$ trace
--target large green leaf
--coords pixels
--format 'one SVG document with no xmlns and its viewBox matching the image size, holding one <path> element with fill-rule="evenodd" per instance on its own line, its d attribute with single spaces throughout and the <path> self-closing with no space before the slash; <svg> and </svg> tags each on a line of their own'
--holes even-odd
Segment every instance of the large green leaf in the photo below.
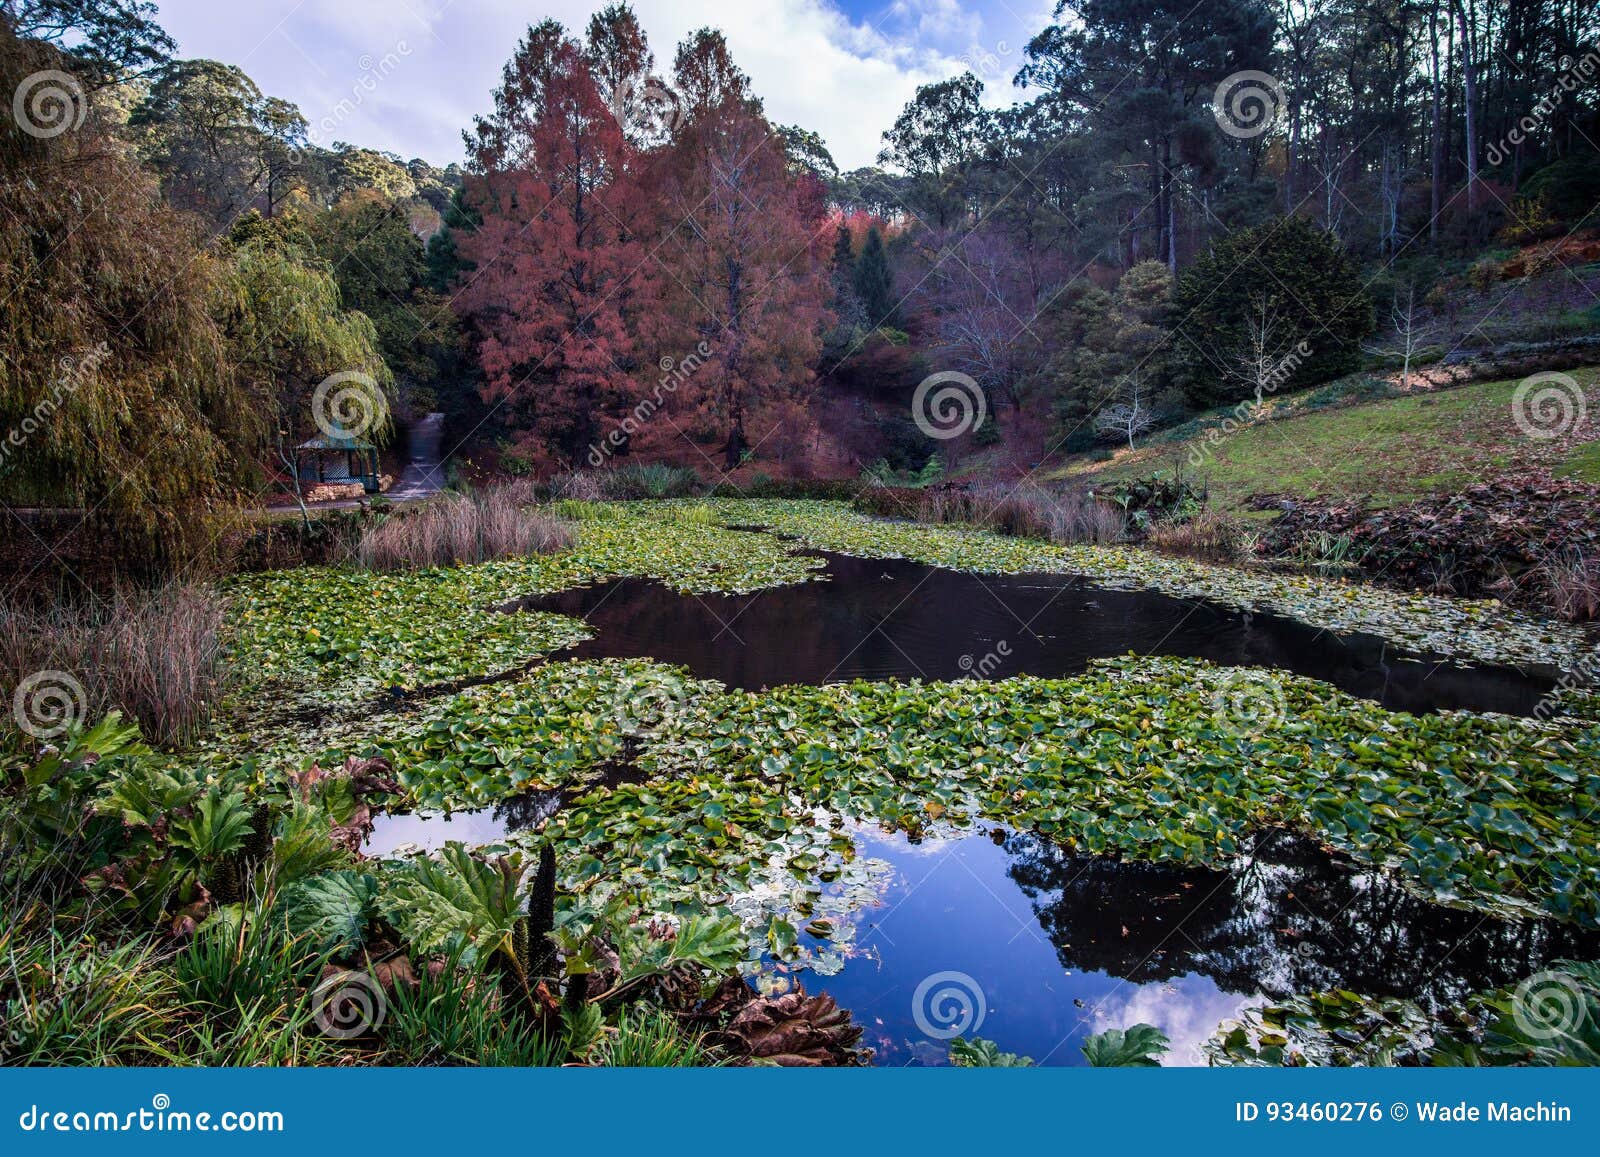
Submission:
<svg viewBox="0 0 1600 1157">
<path fill-rule="evenodd" d="M 1111 1029 L 1089 1036 L 1080 1047 L 1091 1067 L 1156 1067 L 1160 1065 L 1160 1057 L 1168 1050 L 1170 1041 L 1156 1026 L 1140 1023 L 1125 1029 Z"/>
<path fill-rule="evenodd" d="M 284 888 L 278 897 L 278 909 L 290 933 L 318 955 L 336 955 L 354 951 L 362 943 L 367 925 L 376 912 L 378 891 L 376 879 L 369 874 L 345 870 L 297 880 Z"/>
</svg>

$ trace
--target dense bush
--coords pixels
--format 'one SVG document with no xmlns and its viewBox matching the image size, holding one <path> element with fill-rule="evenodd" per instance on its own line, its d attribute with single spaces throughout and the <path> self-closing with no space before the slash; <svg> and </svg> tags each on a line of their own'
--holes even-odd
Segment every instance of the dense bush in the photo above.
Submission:
<svg viewBox="0 0 1600 1157">
<path fill-rule="evenodd" d="M 1284 391 L 1334 379 L 1358 368 L 1362 342 L 1376 327 L 1374 310 L 1357 269 L 1337 238 L 1297 216 L 1234 232 L 1219 241 L 1180 276 L 1172 307 L 1182 382 L 1192 404 L 1207 406 L 1252 396 L 1255 391 L 1233 371 L 1251 355 L 1251 322 L 1265 307 L 1270 322 L 1266 345 L 1269 362 L 1280 363 L 1302 339 L 1309 344 L 1310 354 L 1297 359 L 1276 387 Z"/>
<path fill-rule="evenodd" d="M 1577 223 L 1600 202 L 1600 160 L 1592 155 L 1578 154 L 1557 161 L 1537 171 L 1523 183 L 1520 191 L 1523 196 L 1536 201 L 1558 222 Z"/>
</svg>

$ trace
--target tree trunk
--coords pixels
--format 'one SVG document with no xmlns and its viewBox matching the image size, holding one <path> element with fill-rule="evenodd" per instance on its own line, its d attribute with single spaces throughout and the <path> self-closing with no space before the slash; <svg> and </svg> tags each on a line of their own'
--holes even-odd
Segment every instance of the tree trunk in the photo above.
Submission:
<svg viewBox="0 0 1600 1157">
<path fill-rule="evenodd" d="M 1463 103 L 1469 210 L 1477 210 L 1478 157 L 1477 148 L 1477 100 L 1476 39 L 1464 0 L 1451 0 L 1462 36 Z"/>
<path fill-rule="evenodd" d="M 735 418 L 724 447 L 724 472 L 730 473 L 740 465 L 744 453 L 748 446 L 741 416 Z"/>
<path fill-rule="evenodd" d="M 1431 83 L 1430 159 L 1431 163 L 1431 176 L 1429 236 L 1430 248 L 1436 247 L 1438 236 L 1438 219 L 1442 209 L 1442 179 L 1443 173 L 1442 140 L 1442 120 L 1440 56 L 1438 30 L 1438 10 L 1436 6 L 1430 9 L 1429 26 L 1432 74 Z"/>
</svg>

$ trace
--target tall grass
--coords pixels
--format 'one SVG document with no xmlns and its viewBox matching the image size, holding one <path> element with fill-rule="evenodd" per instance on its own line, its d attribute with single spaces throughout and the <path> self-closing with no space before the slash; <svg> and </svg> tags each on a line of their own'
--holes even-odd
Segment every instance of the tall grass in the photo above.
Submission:
<svg viewBox="0 0 1600 1157">
<path fill-rule="evenodd" d="M 1543 569 L 1542 578 L 1548 600 L 1552 608 L 1560 617 L 1573 622 L 1589 622 L 1600 618 L 1600 559 L 1573 554 L 1548 563 Z"/>
<path fill-rule="evenodd" d="M 946 487 L 925 489 L 872 487 L 858 496 L 854 505 L 866 513 L 932 523 L 961 523 L 983 526 L 1005 535 L 1036 538 L 1058 543 L 1103 543 L 1115 541 L 1124 535 L 1125 523 L 1121 510 L 1082 491 L 1048 490 L 1032 485 L 1013 487 L 998 483 L 982 483 L 963 488 Z"/>
<path fill-rule="evenodd" d="M 7 1065 L 107 1066 L 151 1063 L 159 1043 L 170 1034 L 170 1023 L 159 1008 L 176 1004 L 176 986 L 171 973 L 163 969 L 153 939 L 141 938 L 120 944 L 100 944 L 83 929 L 68 930 L 38 919 L 38 914 L 11 912 L 0 929 L 0 1009 L 5 1030 L 0 1036 L 0 1059 Z"/>
<path fill-rule="evenodd" d="M 1148 544 L 1167 551 L 1216 562 L 1246 561 L 1253 556 L 1256 539 L 1245 522 L 1228 513 L 1207 507 L 1184 520 L 1160 519 L 1153 522 L 1148 531 Z"/>
<path fill-rule="evenodd" d="M 593 500 L 605 499 L 620 500 L 688 497 L 700 493 L 701 480 L 692 468 L 661 463 L 631 463 L 623 466 L 593 471 L 580 471 L 550 480 L 547 488 L 551 497 L 560 499 Z"/>
<path fill-rule="evenodd" d="M 0 607 L 0 670 L 8 690 L 42 672 L 64 672 L 83 688 L 85 702 L 73 704 L 85 719 L 98 719 L 114 709 L 139 722 L 145 738 L 164 745 L 181 745 L 197 736 L 222 688 L 223 668 L 220 639 L 224 602 L 214 588 L 196 583 L 173 583 L 154 589 L 120 589 L 107 599 Z M 0 727 L 11 724 L 9 713 Z"/>
<path fill-rule="evenodd" d="M 528 508 L 533 490 L 525 484 L 511 484 L 465 495 L 446 494 L 417 509 L 398 514 L 364 533 L 357 552 L 361 564 L 371 570 L 388 571 L 446 566 L 547 553 L 571 545 L 572 535 L 564 524 Z"/>
</svg>

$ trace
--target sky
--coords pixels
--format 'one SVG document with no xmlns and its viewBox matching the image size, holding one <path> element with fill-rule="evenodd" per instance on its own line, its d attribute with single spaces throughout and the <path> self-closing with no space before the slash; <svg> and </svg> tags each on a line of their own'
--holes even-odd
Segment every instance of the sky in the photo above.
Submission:
<svg viewBox="0 0 1600 1157">
<path fill-rule="evenodd" d="M 503 66 L 530 24 L 551 15 L 579 34 L 603 0 L 257 0 L 245 4 L 205 0 L 158 0 L 159 19 L 187 58 L 207 57 L 242 67 L 266 94 L 295 101 L 310 124 L 312 141 L 325 147 L 341 140 L 442 164 L 464 160 L 460 131 L 489 106 Z M 881 136 L 918 86 L 971 70 L 985 82 L 985 103 L 1009 105 L 1019 92 L 1011 84 L 1029 38 L 1048 23 L 1052 0 L 632 0 L 662 72 L 669 68 L 675 44 L 702 25 L 719 27 L 772 120 L 820 132 L 843 170 L 874 163 Z"/>
</svg>

